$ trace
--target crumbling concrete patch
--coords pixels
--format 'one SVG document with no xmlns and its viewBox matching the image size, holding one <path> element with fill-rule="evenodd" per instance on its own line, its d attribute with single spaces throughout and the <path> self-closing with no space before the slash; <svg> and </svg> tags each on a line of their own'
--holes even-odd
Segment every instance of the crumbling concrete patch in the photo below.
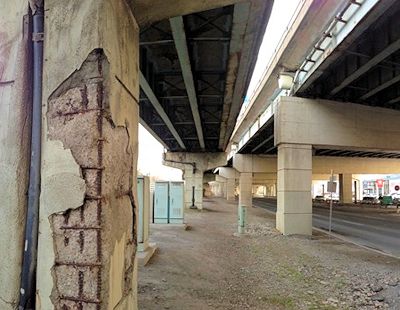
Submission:
<svg viewBox="0 0 400 310">
<path fill-rule="evenodd" d="M 134 206 L 132 189 L 133 155 L 129 143 L 129 136 L 127 128 L 115 125 L 111 119 L 108 102 L 109 72 L 109 65 L 102 50 L 95 50 L 89 56 L 80 69 L 71 75 L 50 97 L 47 114 L 48 137 L 52 140 L 61 141 L 64 148 L 70 149 L 75 162 L 78 166 L 81 179 L 86 184 L 82 203 L 49 214 L 54 254 L 51 301 L 56 309 L 108 309 L 132 292 L 132 279 L 131 275 L 134 264 L 134 255 L 136 247 L 134 233 Z M 121 276 L 112 273 L 113 260 L 110 255 L 116 255 Z M 118 283 L 120 294 L 115 295 L 113 284 Z M 63 191 L 63 187 L 54 188 L 55 192 Z M 83 194 L 77 191 L 73 196 Z M 117 244 L 121 245 L 115 254 Z"/>
</svg>

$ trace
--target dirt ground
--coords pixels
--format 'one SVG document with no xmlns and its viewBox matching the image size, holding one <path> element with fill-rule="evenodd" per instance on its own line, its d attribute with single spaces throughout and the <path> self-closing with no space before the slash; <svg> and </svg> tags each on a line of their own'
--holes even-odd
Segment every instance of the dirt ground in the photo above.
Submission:
<svg viewBox="0 0 400 310">
<path fill-rule="evenodd" d="M 201 309 L 400 309 L 400 260 L 380 255 L 316 232 L 312 238 L 297 236 L 284 237 L 275 230 L 275 221 L 273 216 L 258 208 L 248 209 L 248 233 L 236 238 L 237 202 L 228 203 L 223 199 L 209 199 L 204 202 L 205 209 L 201 212 L 189 210 L 185 216 L 190 229 L 186 231 L 177 227 L 152 226 L 151 241 L 157 243 L 158 250 L 146 267 L 139 268 L 139 310 L 170 309 L 176 310 Z"/>
</svg>

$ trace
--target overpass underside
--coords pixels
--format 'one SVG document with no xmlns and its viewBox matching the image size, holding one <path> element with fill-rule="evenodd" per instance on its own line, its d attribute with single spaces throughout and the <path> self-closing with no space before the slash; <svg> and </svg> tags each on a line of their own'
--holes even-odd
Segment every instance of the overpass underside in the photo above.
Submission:
<svg viewBox="0 0 400 310">
<path fill-rule="evenodd" d="M 261 43 L 265 26 L 268 20 L 272 4 L 270 1 L 243 1 L 236 4 L 168 19 L 142 27 L 140 33 L 140 65 L 141 77 L 140 114 L 141 122 L 171 152 L 181 151 L 194 152 L 213 152 L 224 151 L 234 127 L 257 57 L 256 53 Z"/>
<path fill-rule="evenodd" d="M 351 103 L 294 97 L 279 97 L 274 116 L 261 127 L 259 132 L 247 141 L 233 158 L 233 168 L 239 171 L 240 205 L 251 205 L 252 194 L 250 185 L 257 184 L 263 174 L 270 174 L 276 177 L 278 206 L 277 213 L 277 227 L 283 234 L 311 234 L 312 220 L 312 200 L 311 191 L 313 175 L 339 174 L 342 191 L 341 200 L 345 203 L 352 203 L 352 174 L 392 174 L 400 172 L 400 143 L 397 137 L 400 133 L 400 111 Z M 269 143 L 269 147 L 263 146 Z"/>
<path fill-rule="evenodd" d="M 351 184 L 351 173 L 397 173 L 400 145 L 398 141 L 400 114 L 400 70 L 400 38 L 399 25 L 400 2 L 396 1 L 383 1 L 370 0 L 361 2 L 344 0 L 329 20 L 324 19 L 329 13 L 310 9 L 299 17 L 279 48 L 277 53 L 246 113 L 234 133 L 232 140 L 237 146 L 238 154 L 234 155 L 233 165 L 239 172 L 245 192 L 241 192 L 243 198 L 240 203 L 251 205 L 250 185 L 255 172 L 271 172 L 277 174 L 277 192 L 278 200 L 277 227 L 284 233 L 311 233 L 311 182 L 313 173 L 329 174 L 331 169 L 342 176 L 343 184 Z M 293 76 L 293 85 L 285 91 L 292 97 L 281 97 L 275 100 L 280 91 L 277 77 L 280 73 Z M 265 166 L 263 171 L 257 171 L 258 161 Z M 322 10 L 331 2 L 318 2 Z M 313 26 L 312 43 L 308 38 L 312 35 L 307 31 Z M 297 43 L 301 41 L 308 42 L 308 47 Z M 249 158 L 247 162 L 238 158 Z"/>
</svg>

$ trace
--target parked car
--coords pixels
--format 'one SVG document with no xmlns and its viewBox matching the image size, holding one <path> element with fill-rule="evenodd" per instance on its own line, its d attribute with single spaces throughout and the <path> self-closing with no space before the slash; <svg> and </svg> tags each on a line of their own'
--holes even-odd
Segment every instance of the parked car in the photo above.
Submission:
<svg viewBox="0 0 400 310">
<path fill-rule="evenodd" d="M 332 202 L 334 203 L 338 203 L 339 201 L 339 195 L 337 193 L 333 193 L 331 197 L 331 194 L 330 193 L 326 193 L 325 196 L 325 201 L 328 203 L 330 203 L 331 199 L 332 196 Z"/>
<path fill-rule="evenodd" d="M 316 195 L 314 199 L 313 198 L 313 202 L 317 203 L 321 203 L 326 201 L 325 200 L 324 196 L 320 195 Z"/>
<path fill-rule="evenodd" d="M 389 196 L 392 196 L 393 200 L 400 200 L 400 193 L 396 192 L 394 193 L 393 193 Z"/>
<path fill-rule="evenodd" d="M 370 196 L 364 196 L 362 200 L 361 201 L 362 204 L 378 204 L 379 202 L 379 201 L 376 197 Z"/>
</svg>

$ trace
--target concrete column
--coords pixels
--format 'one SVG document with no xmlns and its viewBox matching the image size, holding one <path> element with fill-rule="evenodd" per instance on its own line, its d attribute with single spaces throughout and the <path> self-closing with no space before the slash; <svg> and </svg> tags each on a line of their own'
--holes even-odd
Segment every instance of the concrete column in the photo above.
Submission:
<svg viewBox="0 0 400 310">
<path fill-rule="evenodd" d="M 137 281 L 136 238 L 137 227 L 134 222 L 137 210 L 136 170 L 138 145 L 139 93 L 138 61 L 139 57 L 139 29 L 124 0 L 102 0 L 90 1 L 71 0 L 67 1 L 46 1 L 45 42 L 43 76 L 43 124 L 41 184 L 37 278 L 37 309 L 137 309 L 136 294 Z"/>
<path fill-rule="evenodd" d="M 4 82 L 0 87 L 0 195 L 1 199 L 0 234 L 0 310 L 14 310 L 19 299 L 22 256 L 24 241 L 24 231 L 27 185 L 29 168 L 30 124 L 30 112 L 29 103 L 31 99 L 28 60 L 28 47 L 31 43 L 28 36 L 24 34 L 24 15 L 28 13 L 28 3 L 24 0 L 17 0 L 13 1 L 0 1 L 0 27 L 1 31 L 0 50 L 0 81 Z"/>
<path fill-rule="evenodd" d="M 353 184 L 352 183 L 352 174 L 339 174 L 339 197 L 340 203 L 347 203 L 351 204 L 353 202 L 352 191 Z"/>
<path fill-rule="evenodd" d="M 278 191 L 277 204 L 276 225 L 277 229 L 285 235 L 295 234 L 312 235 L 312 204 L 311 193 L 312 171 L 312 149 L 311 145 L 282 144 L 278 146 Z"/>
<path fill-rule="evenodd" d="M 188 208 L 192 207 L 193 203 L 193 189 L 194 191 L 194 205 L 197 209 L 201 210 L 203 207 L 203 171 L 197 170 L 193 173 L 193 167 L 189 167 L 184 170 L 185 193 L 184 195 L 185 203 L 185 207 Z"/>
<path fill-rule="evenodd" d="M 242 172 L 240 173 L 239 182 L 239 206 L 243 206 L 250 207 L 252 206 L 252 191 L 253 173 L 246 172 Z"/>
<path fill-rule="evenodd" d="M 235 194 L 236 180 L 233 178 L 228 178 L 226 184 L 226 198 L 228 201 L 232 201 L 235 200 Z"/>
</svg>

